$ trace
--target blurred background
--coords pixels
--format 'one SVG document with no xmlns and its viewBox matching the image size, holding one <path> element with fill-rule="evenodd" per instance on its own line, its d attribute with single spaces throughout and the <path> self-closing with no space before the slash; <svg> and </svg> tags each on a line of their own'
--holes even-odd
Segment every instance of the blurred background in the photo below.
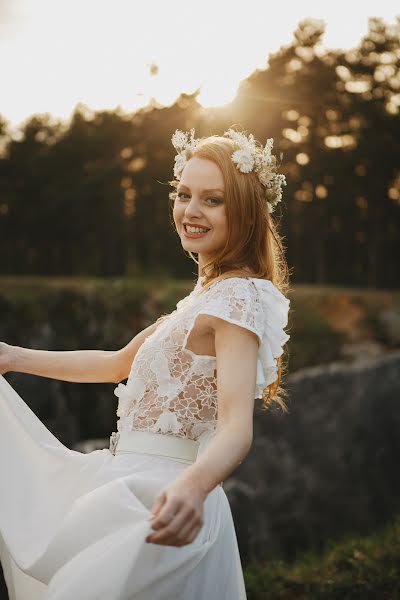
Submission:
<svg viewBox="0 0 400 600">
<path fill-rule="evenodd" d="M 287 387 L 290 415 L 255 408 L 255 442 L 247 458 L 224 484 L 235 520 L 249 598 L 400 598 L 399 443 L 400 355 L 400 12 L 395 1 L 352 3 L 280 2 L 273 5 L 257 0 L 244 3 L 174 0 L 144 3 L 120 0 L 0 0 L 0 340 L 27 347 L 53 350 L 118 349 L 189 293 L 197 278 L 197 267 L 184 252 L 173 226 L 168 199 L 175 152 L 170 140 L 174 130 L 196 128 L 196 137 L 221 133 L 234 124 L 244 128 L 263 143 L 271 136 L 288 184 L 274 214 L 279 224 L 291 273 Z M 117 400 L 113 384 L 76 384 L 10 372 L 6 377 L 41 420 L 66 445 L 84 452 L 108 445 L 108 437 L 115 428 Z"/>
</svg>

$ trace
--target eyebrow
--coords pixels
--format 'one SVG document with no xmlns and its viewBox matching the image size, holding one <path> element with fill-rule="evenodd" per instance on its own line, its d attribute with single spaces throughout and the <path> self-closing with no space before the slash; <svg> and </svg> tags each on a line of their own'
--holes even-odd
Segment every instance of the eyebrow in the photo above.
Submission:
<svg viewBox="0 0 400 600">
<path fill-rule="evenodd" d="M 224 193 L 224 191 L 218 188 L 213 188 L 215 189 L 209 189 L 203 190 L 203 193 L 219 192 Z M 177 189 L 184 188 L 190 191 L 190 188 L 187 186 L 183 184 L 180 184 Z"/>
</svg>

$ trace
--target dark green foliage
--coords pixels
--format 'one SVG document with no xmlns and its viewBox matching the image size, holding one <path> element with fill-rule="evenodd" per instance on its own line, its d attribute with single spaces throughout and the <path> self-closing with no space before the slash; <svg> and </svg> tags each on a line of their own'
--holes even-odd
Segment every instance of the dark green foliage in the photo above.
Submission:
<svg viewBox="0 0 400 600">
<path fill-rule="evenodd" d="M 192 290 L 197 277 L 194 273 L 192 278 L 183 280 L 161 277 L 157 279 L 146 277 L 95 278 L 79 277 L 0 277 L 0 339 L 14 344 L 51 349 L 75 349 L 84 348 L 114 349 L 128 342 L 138 332 L 152 323 L 161 315 L 172 311 L 178 301 Z M 396 331 L 400 329 L 400 294 L 392 292 L 312 286 L 295 286 L 290 291 L 291 306 L 287 330 L 291 337 L 289 344 L 289 371 L 293 372 L 303 367 L 327 363 L 341 358 L 343 345 L 350 342 L 370 341 L 391 349 L 399 346 L 400 338 L 395 338 Z M 343 328 L 343 320 L 348 324 L 349 329 Z M 349 322 L 349 313 L 354 313 L 353 319 Z M 384 318 L 388 315 L 392 316 L 390 320 Z"/>
<path fill-rule="evenodd" d="M 236 98 L 225 107 L 204 110 L 197 101 L 198 91 L 191 95 L 184 94 L 170 107 L 149 106 L 131 115 L 115 112 L 93 112 L 79 105 L 68 127 L 43 116 L 33 116 L 24 127 L 20 138 L 12 138 L 5 121 L 0 116 L 0 270 L 2 274 L 118 276 L 148 274 L 182 276 L 188 273 L 188 264 L 170 217 L 167 182 L 172 178 L 174 150 L 170 141 L 173 130 L 196 127 L 196 136 L 221 133 L 234 124 L 245 128 L 263 142 L 273 136 L 275 153 L 283 152 L 282 169 L 288 180 L 283 199 L 276 213 L 287 248 L 287 256 L 294 282 L 396 288 L 399 284 L 399 271 L 394 257 L 400 253 L 400 126 L 395 75 L 399 68 L 399 24 L 391 26 L 376 18 L 370 20 L 369 30 L 356 48 L 348 51 L 328 50 L 322 55 L 318 46 L 325 28 L 311 19 L 300 23 L 291 43 L 269 57 L 265 70 L 257 70 L 240 84 Z"/>
<path fill-rule="evenodd" d="M 269 561 L 264 564 L 250 564 L 244 570 L 248 600 L 400 600 L 400 515 L 399 515 L 382 530 L 374 535 L 347 539 L 339 543 L 330 543 L 322 557 L 313 552 L 308 552 L 299 557 L 293 564 L 289 565 L 281 561 Z"/>
<path fill-rule="evenodd" d="M 344 340 L 344 336 L 333 328 L 325 318 L 313 307 L 309 301 L 305 302 L 294 300 L 292 307 L 293 313 L 290 318 L 294 325 L 292 332 L 292 338 L 290 342 L 290 369 L 294 371 L 300 368 L 312 365 L 328 363 L 338 358 L 340 354 L 340 348 Z"/>
</svg>

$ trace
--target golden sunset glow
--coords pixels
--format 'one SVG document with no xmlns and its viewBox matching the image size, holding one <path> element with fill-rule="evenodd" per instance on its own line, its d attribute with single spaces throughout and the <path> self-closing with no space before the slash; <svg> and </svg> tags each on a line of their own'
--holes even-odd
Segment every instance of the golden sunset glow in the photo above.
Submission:
<svg viewBox="0 0 400 600">
<path fill-rule="evenodd" d="M 352 47 L 366 32 L 370 15 L 394 20 L 397 3 L 390 1 L 379 2 L 379 15 L 375 3 L 368 1 L 356 6 L 346 3 L 346 20 L 340 5 L 324 6 L 314 0 L 297 3 L 285 1 L 271 5 L 262 0 L 250 0 L 244 4 L 206 0 L 200 2 L 177 0 L 151 2 L 86 0 L 3 0 L 0 28 L 0 49 L 2 58 L 2 85 L 0 112 L 15 125 L 32 114 L 48 112 L 56 117 L 67 118 L 79 102 L 95 110 L 121 108 L 130 112 L 147 104 L 151 98 L 164 105 L 172 104 L 181 92 L 192 93 L 200 87 L 199 101 L 205 107 L 225 104 L 233 99 L 240 81 L 257 69 L 266 68 L 268 54 L 291 42 L 293 33 L 300 21 L 310 16 L 326 22 L 325 47 Z M 285 135 L 294 142 L 303 138 L 302 132 L 288 129 Z"/>
</svg>

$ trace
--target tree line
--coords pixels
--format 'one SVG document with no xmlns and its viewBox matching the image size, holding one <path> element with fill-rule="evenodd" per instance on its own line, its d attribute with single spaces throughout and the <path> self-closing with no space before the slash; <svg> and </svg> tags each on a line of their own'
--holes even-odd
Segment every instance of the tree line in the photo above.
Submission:
<svg viewBox="0 0 400 600">
<path fill-rule="evenodd" d="M 367 33 L 357 46 L 349 50 L 323 49 L 324 24 L 309 19 L 299 23 L 291 43 L 270 55 L 264 69 L 259 69 L 241 82 L 234 100 L 225 106 L 204 109 L 197 100 L 199 89 L 192 94 L 181 94 L 174 104 L 165 108 L 153 100 L 149 105 L 131 114 L 121 111 L 94 111 L 80 103 L 68 122 L 57 121 L 48 114 L 31 116 L 15 134 L 4 117 L 0 117 L 0 274 L 120 276 L 136 274 L 183 276 L 197 269 L 184 254 L 173 224 L 168 196 L 175 152 L 170 141 L 174 130 L 196 128 L 196 137 L 219 133 L 236 124 L 253 133 L 264 144 L 269 137 L 274 137 L 274 154 L 283 154 L 281 168 L 287 180 L 282 201 L 273 214 L 279 220 L 293 282 L 394 288 L 399 286 L 400 224 L 400 68 L 400 19 L 393 25 L 373 17 Z"/>
</svg>

